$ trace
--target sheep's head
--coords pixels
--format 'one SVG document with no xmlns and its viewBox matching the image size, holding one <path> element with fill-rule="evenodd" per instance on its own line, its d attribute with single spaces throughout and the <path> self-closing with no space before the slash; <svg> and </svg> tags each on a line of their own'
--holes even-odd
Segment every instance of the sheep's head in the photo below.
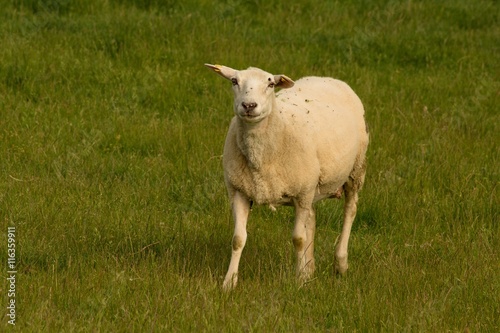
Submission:
<svg viewBox="0 0 500 333">
<path fill-rule="evenodd" d="M 244 121 L 254 123 L 258 122 L 268 116 L 272 110 L 275 96 L 274 87 L 287 88 L 291 88 L 294 84 L 293 80 L 284 75 L 274 75 L 257 68 L 250 68 L 239 71 L 225 66 L 204 64 L 218 74 L 232 82 L 234 95 L 234 111 L 237 116 Z"/>
</svg>

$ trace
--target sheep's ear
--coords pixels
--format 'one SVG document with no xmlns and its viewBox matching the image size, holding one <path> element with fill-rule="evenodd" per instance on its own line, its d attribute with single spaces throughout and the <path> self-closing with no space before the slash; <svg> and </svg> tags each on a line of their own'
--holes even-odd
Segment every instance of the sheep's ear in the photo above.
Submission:
<svg viewBox="0 0 500 333">
<path fill-rule="evenodd" d="M 288 77 L 284 75 L 274 75 L 274 79 L 276 83 L 276 87 L 285 88 L 290 88 L 294 86 L 294 81 Z"/>
<path fill-rule="evenodd" d="M 218 65 L 205 64 L 205 66 L 213 70 L 214 72 L 227 79 L 230 80 L 235 77 L 237 71 L 229 67 Z"/>
</svg>

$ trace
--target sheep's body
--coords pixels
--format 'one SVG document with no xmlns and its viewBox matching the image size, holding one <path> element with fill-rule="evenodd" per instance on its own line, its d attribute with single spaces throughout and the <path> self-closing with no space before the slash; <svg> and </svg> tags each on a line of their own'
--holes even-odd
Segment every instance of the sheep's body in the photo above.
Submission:
<svg viewBox="0 0 500 333">
<path fill-rule="evenodd" d="M 359 99 L 349 87 L 341 81 L 326 78 L 310 77 L 296 81 L 293 88 L 282 90 L 277 94 L 275 112 L 269 115 L 268 126 L 248 126 L 235 116 L 231 123 L 224 148 L 224 168 L 227 183 L 233 188 L 241 191 L 258 204 L 266 204 L 277 205 L 291 203 L 292 198 L 296 198 L 303 194 L 314 190 L 314 201 L 333 196 L 348 178 L 359 155 L 364 155 L 367 143 L 367 137 L 363 117 L 363 107 Z M 362 140 L 365 148 L 360 150 Z"/>
<path fill-rule="evenodd" d="M 235 96 L 234 110 L 236 115 L 232 120 L 225 143 L 223 159 L 225 180 L 232 206 L 235 222 L 235 232 L 233 238 L 233 253 L 229 269 L 224 282 L 224 287 L 229 290 L 236 285 L 239 260 L 246 241 L 246 225 L 251 201 L 276 207 L 283 204 L 295 206 L 296 215 L 293 239 L 297 254 L 297 273 L 301 280 L 308 279 L 314 270 L 313 248 L 315 224 L 313 203 L 324 198 L 338 198 L 343 188 L 346 196 L 344 223 L 343 230 L 336 248 L 337 270 L 343 274 L 347 269 L 347 245 L 352 223 L 356 213 L 357 193 L 363 184 L 365 172 L 365 155 L 369 140 L 364 118 L 364 110 L 361 101 L 348 85 L 335 79 L 319 77 L 306 77 L 294 82 L 282 74 L 275 76 L 255 68 L 242 71 L 236 71 L 224 66 L 206 65 L 222 76 L 233 81 Z M 287 88 L 275 95 L 273 89 L 275 85 Z"/>
</svg>

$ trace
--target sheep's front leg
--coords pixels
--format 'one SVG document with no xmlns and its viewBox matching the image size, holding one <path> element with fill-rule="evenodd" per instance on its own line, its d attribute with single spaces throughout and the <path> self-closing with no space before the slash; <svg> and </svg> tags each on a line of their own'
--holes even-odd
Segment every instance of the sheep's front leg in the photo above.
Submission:
<svg viewBox="0 0 500 333">
<path fill-rule="evenodd" d="M 232 241 L 232 253 L 229 267 L 223 283 L 223 290 L 231 290 L 236 286 L 238 277 L 238 268 L 242 252 L 246 242 L 247 236 L 246 226 L 250 209 L 250 201 L 242 193 L 235 191 L 232 198 L 232 209 L 235 226 Z"/>
<path fill-rule="evenodd" d="M 316 226 L 315 212 L 314 209 L 311 209 L 308 222 L 306 226 L 306 230 L 307 240 L 308 244 L 306 248 L 306 264 L 305 268 L 308 273 L 308 278 L 310 278 L 315 271 L 314 248 L 314 241 Z"/>
<path fill-rule="evenodd" d="M 295 224 L 292 238 L 296 253 L 297 259 L 297 276 L 300 282 L 304 282 L 310 278 L 315 270 L 314 253 L 314 237 L 316 220 L 315 222 L 315 213 L 312 207 L 304 208 L 296 205 L 295 210 L 296 208 Z"/>
<path fill-rule="evenodd" d="M 348 244 L 352 225 L 356 215 L 357 209 L 358 194 L 353 190 L 346 190 L 345 202 L 344 207 L 344 217 L 342 231 L 337 244 L 335 251 L 335 255 L 336 263 L 335 268 L 336 272 L 342 275 L 347 271 L 348 267 Z"/>
</svg>

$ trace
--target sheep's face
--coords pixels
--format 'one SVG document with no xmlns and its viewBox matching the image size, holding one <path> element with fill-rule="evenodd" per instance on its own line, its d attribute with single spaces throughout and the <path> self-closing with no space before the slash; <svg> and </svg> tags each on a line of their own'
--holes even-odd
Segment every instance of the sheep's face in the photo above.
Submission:
<svg viewBox="0 0 500 333">
<path fill-rule="evenodd" d="M 273 75 L 257 68 L 250 68 L 246 70 L 238 71 L 224 66 L 214 65 L 206 65 L 217 73 L 232 82 L 234 95 L 234 111 L 236 115 L 245 122 L 256 123 L 267 117 L 272 112 L 275 95 L 274 88 L 279 87 L 288 88 L 293 86 L 294 82 L 289 78 L 284 75 Z"/>
</svg>

